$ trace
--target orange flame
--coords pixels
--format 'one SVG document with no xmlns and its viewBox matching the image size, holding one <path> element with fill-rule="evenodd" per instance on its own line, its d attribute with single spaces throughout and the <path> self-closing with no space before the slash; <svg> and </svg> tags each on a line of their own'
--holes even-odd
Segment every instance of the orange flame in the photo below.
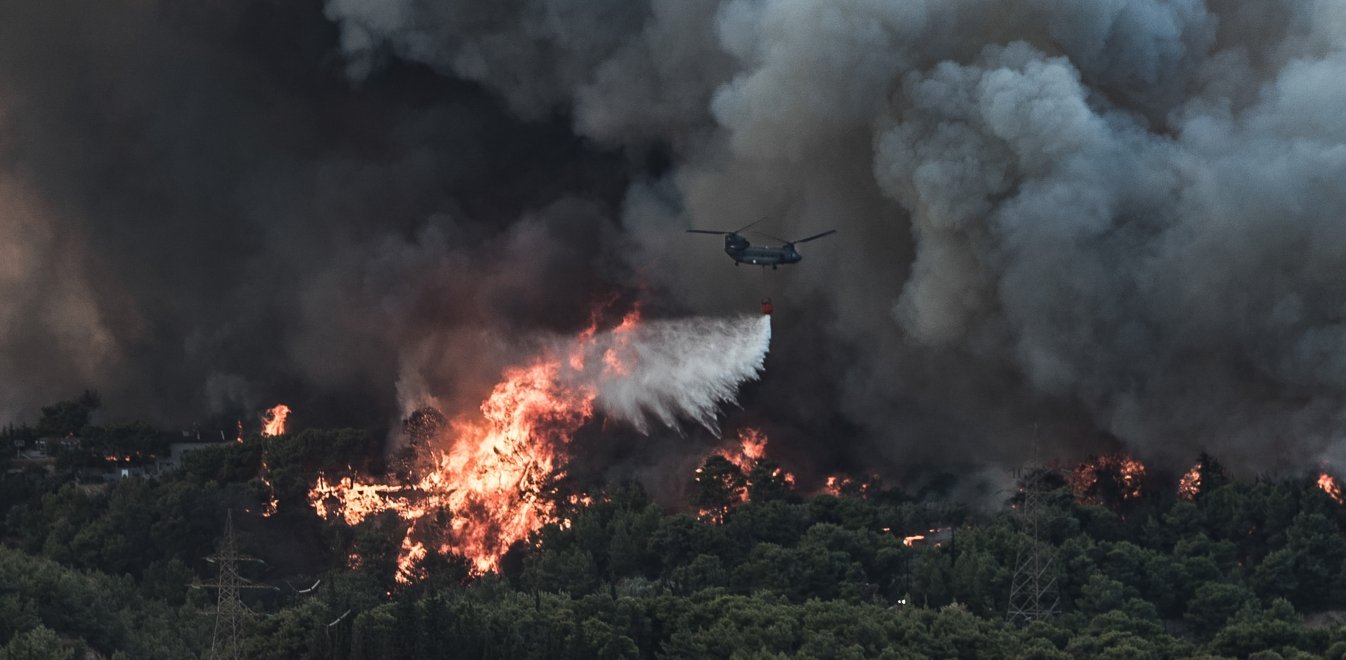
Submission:
<svg viewBox="0 0 1346 660">
<path fill-rule="evenodd" d="M 321 474 L 308 495 L 315 512 L 326 518 L 339 516 L 351 526 L 371 516 L 390 510 L 409 524 L 401 545 L 396 579 L 405 585 L 422 577 L 419 566 L 432 547 L 442 554 L 457 553 L 467 558 L 478 573 L 496 570 L 501 557 L 510 547 L 550 522 L 560 522 L 553 484 L 565 475 L 566 447 L 575 431 L 593 418 L 596 390 L 586 385 L 567 385 L 565 369 L 584 369 L 584 350 L 593 338 L 596 325 L 580 333 L 578 347 L 563 359 L 548 353 L 527 367 L 508 369 L 480 407 L 480 417 L 462 416 L 449 424 L 450 448 L 421 458 L 418 480 L 408 486 L 358 482 L 347 476 L 334 483 Z M 436 511 L 450 514 L 447 525 L 416 524 Z M 637 324 L 639 315 L 629 313 L 614 333 L 625 332 Z M 621 368 L 619 353 L 604 356 L 605 369 Z M 571 505 L 586 505 L 588 496 L 572 500 Z"/>
<path fill-rule="evenodd" d="M 869 491 L 878 481 L 877 475 L 871 475 L 868 479 L 862 480 L 842 475 L 829 475 L 825 480 L 822 492 L 839 497 L 843 496 L 862 497 L 867 496 Z"/>
<path fill-rule="evenodd" d="M 769 439 L 764 432 L 755 428 L 747 427 L 738 431 L 738 451 L 734 452 L 726 448 L 722 448 L 716 452 L 745 473 L 750 472 L 757 462 L 765 458 L 765 449 Z"/>
<path fill-rule="evenodd" d="M 1135 499 L 1142 495 L 1144 478 L 1146 474 L 1146 468 L 1143 463 L 1125 454 L 1117 453 L 1098 457 L 1091 462 L 1084 463 L 1075 469 L 1070 481 L 1077 498 L 1088 503 L 1097 503 L 1096 487 L 1099 483 L 1099 472 L 1114 471 L 1117 476 L 1121 499 L 1126 500 Z"/>
<path fill-rule="evenodd" d="M 270 517 L 277 512 L 279 502 L 276 496 L 274 486 L 270 478 L 270 471 L 266 447 L 264 447 L 261 459 L 261 469 L 259 473 L 259 478 L 265 486 L 268 496 L 268 500 L 264 503 L 261 515 L 264 517 Z"/>
<path fill-rule="evenodd" d="M 630 371 L 622 355 L 628 351 L 630 340 L 630 333 L 636 326 L 640 319 L 640 311 L 636 309 L 627 313 L 621 322 L 612 332 L 615 341 L 613 345 L 605 350 L 603 357 L 604 368 L 609 373 L 620 375 L 625 375 Z"/>
<path fill-rule="evenodd" d="M 291 410 L 286 404 L 278 404 L 267 411 L 263 416 L 263 421 L 264 425 L 262 434 L 266 436 L 277 436 L 285 434 L 286 430 L 286 423 Z"/>
<path fill-rule="evenodd" d="M 1317 480 L 1317 485 L 1321 490 L 1329 495 L 1339 505 L 1346 504 L 1346 500 L 1343 496 L 1343 491 L 1334 478 L 1326 472 L 1321 472 Z"/>
<path fill-rule="evenodd" d="M 1181 477 L 1178 492 L 1180 498 L 1187 501 L 1193 501 L 1200 492 L 1201 488 L 1201 471 L 1202 465 L 1198 462 Z"/>
<path fill-rule="evenodd" d="M 733 487 L 731 492 L 738 501 L 723 508 L 700 509 L 698 514 L 702 519 L 717 524 L 723 521 L 728 512 L 733 506 L 750 501 L 749 483 L 746 479 L 766 456 L 767 435 L 759 429 L 746 427 L 737 432 L 737 445 L 734 449 L 726 448 L 718 449 L 713 455 L 722 457 L 736 468 L 738 473 L 745 479 Z M 773 479 L 779 479 L 788 488 L 793 488 L 795 481 L 794 475 L 779 467 L 775 467 L 770 474 Z M 699 466 L 695 472 L 697 481 L 701 481 L 704 468 Z"/>
<path fill-rule="evenodd" d="M 924 533 L 913 534 L 902 538 L 902 544 L 907 547 L 911 548 L 927 546 L 938 548 L 943 546 L 945 542 L 952 538 L 952 528 L 944 527 L 926 530 Z"/>
</svg>

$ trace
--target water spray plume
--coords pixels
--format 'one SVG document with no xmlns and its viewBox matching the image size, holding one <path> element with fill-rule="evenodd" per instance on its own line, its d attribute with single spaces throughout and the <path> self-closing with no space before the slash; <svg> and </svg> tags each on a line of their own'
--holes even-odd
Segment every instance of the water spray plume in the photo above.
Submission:
<svg viewBox="0 0 1346 660">
<path fill-rule="evenodd" d="M 362 483 L 348 476 L 333 482 L 320 474 L 308 497 L 317 514 L 355 525 L 375 514 L 391 511 L 407 523 L 398 560 L 397 580 L 405 585 L 422 577 L 419 565 L 430 551 L 464 556 L 478 574 L 495 570 L 506 550 L 550 522 L 563 522 L 556 485 L 566 474 L 569 444 L 574 433 L 601 413 L 646 432 L 652 419 L 671 426 L 686 418 L 713 429 L 718 406 L 732 401 L 739 385 L 759 374 L 769 345 L 770 325 L 755 318 L 642 321 L 638 312 L 631 312 L 616 327 L 601 333 L 595 323 L 574 337 L 556 342 L 526 366 L 508 368 L 476 413 L 454 419 L 430 443 L 431 447 L 416 463 L 411 484 Z M 584 506 L 588 496 L 571 497 L 570 506 Z"/>
</svg>

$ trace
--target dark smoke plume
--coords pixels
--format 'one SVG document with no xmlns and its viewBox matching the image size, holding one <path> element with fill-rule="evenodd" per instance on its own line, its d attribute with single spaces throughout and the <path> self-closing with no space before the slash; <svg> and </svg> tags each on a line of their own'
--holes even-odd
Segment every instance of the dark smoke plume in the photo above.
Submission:
<svg viewBox="0 0 1346 660">
<path fill-rule="evenodd" d="M 182 420 L 301 396 L 295 409 L 346 423 L 405 416 L 408 387 L 469 405 L 533 335 L 576 330 L 597 298 L 640 295 L 663 314 L 731 314 L 774 294 L 779 315 L 763 381 L 747 389 L 739 419 L 765 424 L 782 456 L 821 467 L 867 466 L 890 473 L 997 466 L 1022 459 L 1035 426 L 1048 453 L 1117 448 L 1177 470 L 1204 450 L 1243 470 L 1297 469 L 1324 459 L 1339 463 L 1346 380 L 1346 86 L 1346 10 L 1328 0 L 1032 0 L 1009 4 L 992 0 L 333 0 L 317 3 L 104 3 L 91 7 L 60 1 L 0 8 L 0 414 L 14 416 L 87 385 L 124 408 Z M 680 234 L 685 227 L 738 227 L 766 215 L 765 231 L 788 238 L 837 226 L 838 236 L 809 246 L 804 264 L 764 275 L 731 267 L 715 242 Z"/>
</svg>

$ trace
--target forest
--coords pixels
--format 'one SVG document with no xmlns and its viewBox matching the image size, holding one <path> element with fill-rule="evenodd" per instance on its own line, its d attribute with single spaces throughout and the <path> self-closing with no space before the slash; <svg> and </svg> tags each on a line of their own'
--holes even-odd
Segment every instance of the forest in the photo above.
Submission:
<svg viewBox="0 0 1346 660">
<path fill-rule="evenodd" d="M 310 429 L 280 436 L 232 438 L 186 454 L 177 470 L 101 482 L 89 477 L 100 462 L 141 463 L 182 438 L 140 422 L 102 427 L 90 423 L 96 395 L 48 406 L 36 426 L 10 426 L 1 433 L 8 468 L 0 478 L 0 659 L 210 658 L 218 598 L 216 554 L 229 516 L 239 552 L 257 560 L 239 562 L 246 614 L 238 642 L 247 658 L 956 658 L 1346 658 L 1346 509 L 1311 476 L 1249 479 L 1227 476 L 1215 457 L 1201 457 L 1195 486 L 1184 495 L 1156 478 L 1140 483 L 1110 467 L 1099 468 L 1085 488 L 1056 472 L 1036 472 L 1019 484 L 1036 484 L 1034 526 L 1027 525 L 1023 487 L 992 507 L 956 501 L 936 487 L 913 493 L 861 480 L 825 493 L 801 493 L 766 459 L 744 469 L 716 455 L 688 476 L 685 507 L 659 506 L 637 482 L 610 483 L 502 557 L 499 571 L 478 575 L 464 559 L 429 556 L 420 579 L 406 585 L 395 579 L 400 519 L 381 514 L 349 527 L 316 516 L 306 497 L 317 474 L 385 470 L 381 440 L 364 431 Z M 1056 603 L 1053 614 L 1027 623 L 1006 617 L 1017 565 L 1031 549 L 1042 559 L 1043 603 Z M 45 464 L 21 460 L 20 451 L 42 437 L 79 437 L 79 446 L 54 445 Z"/>
</svg>

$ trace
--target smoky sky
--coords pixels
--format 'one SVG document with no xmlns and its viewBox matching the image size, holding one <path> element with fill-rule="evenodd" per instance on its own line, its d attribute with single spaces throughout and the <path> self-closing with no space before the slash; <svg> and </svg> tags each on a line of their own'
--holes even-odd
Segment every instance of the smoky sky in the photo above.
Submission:
<svg viewBox="0 0 1346 660">
<path fill-rule="evenodd" d="M 1204 450 L 1245 471 L 1298 469 L 1324 461 L 1340 463 L 1346 372 L 1346 112 L 1346 10 L 1330 1 L 1032 0 L 1010 4 L 991 0 L 329 0 L 325 2 L 108 2 L 89 7 L 59 0 L 0 7 L 0 412 L 13 418 L 88 386 L 121 411 L 181 422 L 247 411 L 283 398 L 313 422 L 375 425 L 397 417 L 420 389 L 468 407 L 534 335 L 582 328 L 596 300 L 640 300 L 656 315 L 725 315 L 748 311 L 766 294 L 777 302 L 772 349 L 762 381 L 746 388 L 730 421 L 765 425 L 782 460 L 893 471 L 999 466 L 1023 459 L 1034 435 L 1054 454 L 1122 448 L 1175 470 Z M 789 239 L 836 227 L 838 235 L 801 247 L 805 262 L 776 272 L 733 267 L 713 237 L 683 235 L 687 227 L 735 228 L 765 216 L 762 231 Z"/>
</svg>

